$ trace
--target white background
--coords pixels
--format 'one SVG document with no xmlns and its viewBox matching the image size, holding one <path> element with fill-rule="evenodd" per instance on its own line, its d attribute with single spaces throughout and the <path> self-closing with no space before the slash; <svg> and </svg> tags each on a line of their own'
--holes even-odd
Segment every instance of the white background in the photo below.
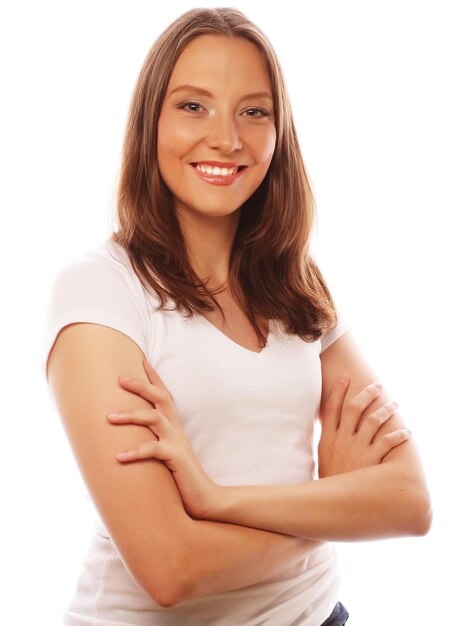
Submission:
<svg viewBox="0 0 474 626">
<path fill-rule="evenodd" d="M 271 3 L 242 0 L 234 5 L 256 22 L 271 39 L 285 72 L 300 140 L 316 194 L 319 218 L 313 249 L 334 296 L 379 378 L 396 400 L 420 447 L 434 504 L 434 522 L 430 535 L 421 538 L 338 545 L 344 585 L 341 598 L 351 612 L 350 626 L 469 623 L 471 608 L 465 607 L 472 590 L 472 512 L 473 379 L 472 235 L 474 142 L 473 97 L 474 20 L 470 1 L 333 1 Z M 109 235 L 123 132 L 131 91 L 146 53 L 161 31 L 193 2 L 84 1 L 78 2 L 16 2 L 3 9 L 0 21 L 1 71 L 2 276 L 3 428 L 1 464 L 2 496 L 2 620 L 7 625 L 60 624 L 62 610 L 74 592 L 81 556 L 88 537 L 92 508 L 40 369 L 42 323 L 52 276 L 66 263 Z"/>
</svg>

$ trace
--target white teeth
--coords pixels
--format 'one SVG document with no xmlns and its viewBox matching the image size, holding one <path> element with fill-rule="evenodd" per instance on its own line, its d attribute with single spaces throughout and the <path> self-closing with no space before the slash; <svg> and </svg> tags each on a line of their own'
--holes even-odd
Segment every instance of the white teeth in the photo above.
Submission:
<svg viewBox="0 0 474 626">
<path fill-rule="evenodd" d="M 221 176 L 225 177 L 237 173 L 239 167 L 231 168 L 225 168 L 227 167 L 220 168 L 216 166 L 213 167 L 208 165 L 198 164 L 195 166 L 198 170 L 209 175 L 216 176 Z"/>
</svg>

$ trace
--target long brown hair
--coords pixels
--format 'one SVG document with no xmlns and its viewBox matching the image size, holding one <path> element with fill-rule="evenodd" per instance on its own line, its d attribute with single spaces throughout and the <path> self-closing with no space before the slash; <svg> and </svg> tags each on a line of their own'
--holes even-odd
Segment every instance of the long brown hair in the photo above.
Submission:
<svg viewBox="0 0 474 626">
<path fill-rule="evenodd" d="M 315 202 L 299 147 L 284 79 L 276 54 L 266 36 L 241 12 L 232 8 L 198 9 L 186 12 L 172 23 L 157 39 L 146 57 L 133 93 L 124 141 L 117 205 L 118 230 L 110 237 L 126 250 L 132 266 L 145 289 L 160 300 L 156 310 L 166 307 L 168 297 L 175 301 L 175 308 L 191 317 L 194 311 L 214 310 L 210 300 L 223 312 L 213 294 L 221 293 L 222 288 L 209 289 L 197 276 L 190 265 L 184 239 L 173 206 L 172 196 L 161 177 L 157 160 L 157 125 L 163 101 L 174 65 L 186 45 L 201 35 L 212 34 L 244 38 L 256 45 L 266 61 L 273 90 L 276 131 L 276 144 L 271 164 L 261 185 L 241 207 L 240 219 L 231 250 L 229 272 L 229 288 L 252 324 L 260 343 L 265 345 L 264 325 L 268 319 L 283 321 L 286 332 L 298 335 L 305 341 L 314 341 L 337 322 L 335 305 L 322 275 L 309 250 L 311 233 L 315 219 Z"/>
</svg>

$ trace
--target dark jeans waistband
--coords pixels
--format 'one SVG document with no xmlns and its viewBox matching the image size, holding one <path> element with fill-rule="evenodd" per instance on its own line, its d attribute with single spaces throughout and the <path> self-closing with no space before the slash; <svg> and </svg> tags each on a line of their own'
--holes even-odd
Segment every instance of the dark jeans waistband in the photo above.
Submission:
<svg viewBox="0 0 474 626">
<path fill-rule="evenodd" d="M 338 602 L 334 608 L 331 614 L 320 626 L 344 626 L 349 616 L 349 614 L 347 610 L 341 602 Z"/>
</svg>

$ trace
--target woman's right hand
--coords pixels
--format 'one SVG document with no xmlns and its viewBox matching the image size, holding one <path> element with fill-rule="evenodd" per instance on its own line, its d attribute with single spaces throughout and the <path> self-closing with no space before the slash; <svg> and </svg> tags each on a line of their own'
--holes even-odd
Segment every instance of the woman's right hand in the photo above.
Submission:
<svg viewBox="0 0 474 626">
<path fill-rule="evenodd" d="M 398 406 L 397 402 L 388 402 L 362 418 L 362 414 L 381 393 L 382 385 L 374 383 L 366 387 L 343 407 L 344 401 L 349 384 L 349 376 L 342 376 L 333 386 L 320 412 L 321 420 L 321 435 L 318 447 L 319 477 L 322 478 L 380 464 L 390 450 L 409 439 L 410 431 L 402 429 L 395 430 L 376 439 L 377 432 L 388 419 L 395 413 Z"/>
</svg>

